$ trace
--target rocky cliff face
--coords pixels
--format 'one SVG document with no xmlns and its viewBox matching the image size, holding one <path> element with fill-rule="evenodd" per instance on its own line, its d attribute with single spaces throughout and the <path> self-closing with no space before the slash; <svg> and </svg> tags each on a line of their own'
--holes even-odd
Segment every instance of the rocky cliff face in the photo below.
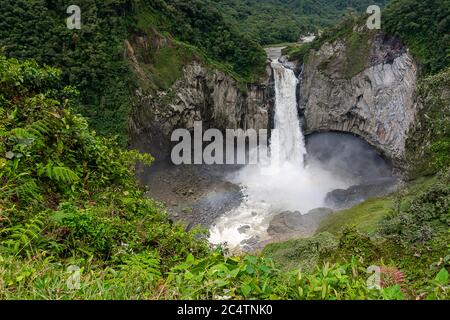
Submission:
<svg viewBox="0 0 450 320">
<path fill-rule="evenodd" d="M 325 43 L 317 50 L 310 52 L 303 68 L 298 92 L 300 112 L 304 115 L 306 134 L 319 131 L 338 131 L 356 134 L 374 146 L 395 163 L 401 166 L 405 153 L 405 146 L 409 130 L 415 120 L 418 107 L 415 98 L 418 67 L 412 57 L 398 39 L 379 32 L 367 34 L 359 29 L 355 40 L 339 39 L 331 43 Z M 192 129 L 194 121 L 203 121 L 204 128 L 233 129 L 264 129 L 272 127 L 274 100 L 273 71 L 268 65 L 266 79 L 259 84 L 242 85 L 229 75 L 211 67 L 197 59 L 193 59 L 184 65 L 181 74 L 169 89 L 149 93 L 143 89 L 135 91 L 136 105 L 130 121 L 132 147 L 150 152 L 161 159 L 170 153 L 170 136 L 173 130 L 179 128 Z M 138 78 L 144 78 L 146 72 L 141 60 L 135 52 L 145 50 L 149 47 L 159 50 L 171 43 L 161 37 L 155 37 L 151 40 L 141 37 L 126 43 L 126 54 L 133 66 Z"/>
<path fill-rule="evenodd" d="M 317 131 L 339 131 L 352 133 L 360 136 L 377 148 L 396 163 L 401 163 L 405 152 L 405 145 L 409 128 L 415 119 L 416 113 L 415 93 L 418 68 L 412 57 L 398 40 L 378 32 L 363 43 L 353 51 L 357 53 L 355 57 L 351 47 L 345 40 L 337 40 L 332 43 L 324 43 L 319 50 L 310 52 L 302 72 L 302 79 L 299 89 L 299 107 L 305 118 L 305 130 L 309 133 Z"/>
<path fill-rule="evenodd" d="M 151 94 L 147 94 L 140 90 L 136 90 L 136 106 L 130 120 L 130 129 L 133 147 L 150 152 L 159 158 L 169 155 L 170 137 L 173 131 L 178 128 L 192 129 L 195 121 L 203 121 L 203 128 L 234 129 L 267 129 L 269 125 L 269 113 L 273 111 L 274 99 L 273 77 L 271 68 L 267 68 L 267 76 L 263 83 L 257 84 L 242 85 L 229 75 L 221 71 L 212 68 L 194 59 L 183 67 L 182 76 L 174 83 L 170 89 Z M 133 47 L 128 42 L 127 49 L 127 56 L 134 66 L 137 75 L 144 73 L 135 57 Z"/>
</svg>

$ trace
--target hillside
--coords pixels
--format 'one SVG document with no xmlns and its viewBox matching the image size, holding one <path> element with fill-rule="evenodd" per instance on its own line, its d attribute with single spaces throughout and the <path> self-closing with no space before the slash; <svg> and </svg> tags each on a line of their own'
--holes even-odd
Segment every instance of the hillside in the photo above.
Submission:
<svg viewBox="0 0 450 320">
<path fill-rule="evenodd" d="M 304 271 L 281 271 L 266 257 L 226 257 L 221 249 L 209 249 L 197 230 L 186 233 L 181 226 L 170 223 L 161 206 L 144 197 L 136 185 L 131 165 L 137 160 L 151 163 L 151 156 L 121 150 L 112 142 L 96 136 L 88 127 L 85 120 L 71 112 L 72 102 L 66 98 L 74 91 L 70 88 L 55 89 L 61 79 L 59 70 L 48 67 L 42 68 L 32 61 L 21 62 L 0 57 L 1 115 L 1 148 L 6 157 L 1 159 L 1 187 L 0 282 L 0 298 L 5 299 L 99 299 L 216 299 L 224 295 L 230 298 L 289 299 L 397 299 L 412 298 L 420 294 L 430 298 L 449 298 L 444 286 L 448 283 L 448 274 L 439 258 L 447 249 L 445 221 L 448 217 L 449 173 L 439 176 L 439 182 L 398 207 L 382 225 L 380 231 L 387 238 L 373 240 L 353 229 L 344 229 L 342 235 L 327 244 L 317 238 L 317 247 L 306 246 L 300 251 L 301 263 L 312 263 L 318 266 Z M 365 269 L 367 265 L 382 261 L 405 268 L 405 282 L 396 282 L 391 271 L 386 271 L 385 288 L 380 290 L 366 288 Z M 82 280 L 78 291 L 66 287 L 66 265 L 77 265 Z M 268 250 L 266 254 L 280 263 L 284 260 Z M 403 233 L 403 221 L 409 221 L 408 233 Z M 421 254 L 420 264 L 413 257 L 414 252 Z M 425 208 L 429 214 L 416 219 Z M 309 255 L 316 260 L 305 260 Z M 435 261 L 433 269 L 427 266 Z M 426 250 L 432 244 L 433 250 Z"/>
<path fill-rule="evenodd" d="M 44 1 L 4 0 L 0 9 L 0 299 L 118 299 L 159 299 L 240 300 L 244 299 L 333 300 L 449 300 L 450 234 L 450 120 L 449 1 L 392 0 L 386 7 L 384 30 L 367 32 L 362 27 L 365 17 L 349 13 L 343 21 L 339 16 L 350 6 L 361 12 L 370 1 L 360 0 L 253 0 L 148 0 L 80 1 L 84 24 L 81 30 L 68 30 L 64 24 L 66 4 L 63 0 Z M 342 130 L 372 141 L 370 147 L 379 152 L 384 145 L 376 142 L 397 143 L 400 133 L 404 149 L 394 170 L 401 171 L 403 180 L 393 193 L 367 198 L 350 208 L 338 209 L 321 221 L 312 236 L 270 244 L 252 252 L 230 251 L 225 244 L 214 245 L 208 242 L 209 230 L 179 221 L 169 212 L 169 203 L 158 202 L 142 181 L 142 166 L 147 168 L 162 160 L 170 140 L 150 146 L 157 151 L 149 155 L 150 140 L 179 127 L 192 129 L 194 121 L 201 120 L 215 128 L 272 128 L 276 91 L 273 74 L 261 44 L 296 40 L 300 34 L 324 28 L 323 35 L 311 43 L 283 49 L 298 70 L 287 70 L 296 83 L 291 86 L 298 132 L 298 107 L 305 119 L 323 119 L 331 104 L 341 98 L 349 104 L 349 110 L 312 130 Z M 176 192 L 195 198 L 195 188 L 209 189 L 204 180 L 190 177 Z M 368 286 L 370 266 L 379 266 L 380 287 Z M 355 117 L 375 109 L 382 120 L 366 119 L 359 128 Z M 411 123 L 406 123 L 405 100 L 412 101 Z M 213 196 L 205 201 L 213 210 L 220 195 L 213 190 Z M 393 154 L 388 160 L 396 161 L 397 144 L 392 143 L 385 148 Z M 357 105 L 370 95 L 374 108 Z M 383 125 L 393 125 L 399 134 L 386 134 Z M 193 208 L 176 203 L 186 215 L 193 215 Z M 313 92 L 305 102 L 298 90 Z M 178 188 L 175 178 L 166 182 L 172 190 Z M 296 87 L 300 67 L 305 81 Z M 183 167 L 172 176 L 183 176 Z M 400 66 L 392 72 L 395 59 Z M 379 87 L 373 78 L 381 79 Z"/>
<path fill-rule="evenodd" d="M 295 42 L 299 40 L 300 36 L 315 32 L 326 27 L 336 24 L 343 16 L 348 9 L 353 9 L 359 14 L 363 13 L 369 5 L 384 5 L 388 0 L 371 1 L 365 0 L 322 0 L 318 1 L 312 0 L 237 0 L 209 0 L 219 8 L 223 12 L 226 19 L 235 25 L 246 34 L 264 45 L 288 42 Z"/>
<path fill-rule="evenodd" d="M 21 59 L 34 59 L 40 63 L 59 67 L 63 71 L 62 84 L 77 87 L 81 93 L 76 111 L 87 117 L 95 130 L 104 135 L 112 136 L 117 135 L 122 145 L 127 145 L 127 121 L 132 108 L 132 93 L 137 87 L 136 78 L 124 58 L 124 40 L 136 34 L 158 30 L 193 48 L 199 56 L 204 56 L 244 81 L 249 81 L 263 73 L 266 58 L 263 50 L 256 42 L 242 34 L 233 26 L 224 21 L 221 14 L 211 6 L 206 5 L 200 0 L 190 1 L 189 5 L 180 0 L 153 0 L 139 1 L 123 0 L 110 2 L 82 0 L 78 2 L 83 14 L 83 21 L 87 25 L 79 30 L 68 30 L 63 22 L 66 17 L 66 2 L 57 0 L 52 1 L 50 6 L 47 1 L 7 0 L 2 2 L 0 10 L 0 48 L 4 55 Z M 192 48 L 188 54 L 192 57 Z"/>
</svg>

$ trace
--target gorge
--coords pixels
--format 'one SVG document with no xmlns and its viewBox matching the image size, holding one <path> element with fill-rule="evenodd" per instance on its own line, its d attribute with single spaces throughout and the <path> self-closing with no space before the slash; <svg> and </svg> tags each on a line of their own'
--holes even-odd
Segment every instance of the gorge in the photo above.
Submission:
<svg viewBox="0 0 450 320">
<path fill-rule="evenodd" d="M 210 242 L 215 243 L 225 242 L 232 247 L 253 251 L 267 242 L 312 235 L 322 219 L 331 214 L 334 209 L 356 204 L 371 196 L 379 196 L 392 191 L 396 181 L 388 164 L 374 151 L 356 138 L 334 133 L 313 135 L 309 138 L 311 154 L 307 155 L 305 141 L 300 123 L 298 103 L 303 98 L 297 94 L 303 90 L 299 84 L 304 82 L 303 73 L 297 76 L 294 72 L 295 65 L 285 66 L 277 60 L 281 57 L 281 50 L 273 49 L 268 51 L 271 62 L 268 82 L 273 86 L 274 96 L 264 95 L 268 101 L 273 101 L 273 107 L 255 104 L 265 114 L 267 119 L 262 125 L 273 123 L 270 151 L 260 150 L 259 154 L 269 154 L 269 158 L 260 158 L 259 165 L 235 166 L 218 165 L 208 166 L 181 166 L 173 167 L 163 161 L 149 169 L 144 169 L 143 182 L 149 184 L 150 196 L 168 203 L 173 218 L 193 226 L 200 224 L 211 229 Z M 223 101 L 221 97 L 228 97 L 228 108 L 216 111 L 214 107 L 207 124 L 215 123 L 217 114 L 227 111 L 226 123 L 234 127 L 252 127 L 256 123 L 236 122 L 235 114 L 241 110 L 235 106 L 239 92 L 235 87 L 220 87 L 230 82 L 220 81 L 219 87 L 214 87 L 212 106 Z M 177 91 L 177 97 L 173 100 L 175 104 L 185 103 L 184 107 L 195 108 L 190 102 L 204 98 L 198 95 L 198 82 L 193 86 L 183 78 L 182 82 L 196 89 Z M 289 227 L 274 227 L 278 220 L 290 219 Z M 338 193 L 347 192 L 346 203 L 339 201 Z M 205 113 L 201 111 L 191 121 L 204 119 Z M 332 141 L 343 148 L 339 151 L 326 143 Z M 189 183 L 197 183 L 197 188 L 188 188 Z M 176 181 L 182 181 L 187 186 L 177 185 Z M 191 73 L 191 67 L 187 67 L 184 72 Z M 177 190 L 189 190 L 180 195 Z M 180 84 L 174 84 L 178 90 Z M 269 120 L 269 114 L 274 114 Z M 347 199 L 351 193 L 351 200 Z"/>
<path fill-rule="evenodd" d="M 359 57 L 357 61 L 352 61 L 352 43 L 339 39 L 331 43 L 325 42 L 318 50 L 312 50 L 304 66 L 298 60 L 288 64 L 299 74 L 302 67 L 302 82 L 297 89 L 299 111 L 304 118 L 305 133 L 336 131 L 358 135 L 376 148 L 388 159 L 400 168 L 405 166 L 404 160 L 409 129 L 414 123 L 419 105 L 416 98 L 417 67 L 412 57 L 398 39 L 379 32 L 361 40 L 367 42 L 366 54 Z M 273 127 L 275 91 L 273 69 L 268 65 L 265 79 L 258 84 L 250 84 L 244 87 L 231 77 L 218 70 L 212 69 L 202 63 L 194 61 L 183 68 L 183 76 L 167 91 L 160 92 L 157 97 L 136 92 L 137 106 L 130 121 L 131 142 L 133 147 L 152 152 L 159 157 L 167 155 L 170 148 L 167 144 L 168 138 L 175 128 L 193 128 L 193 121 L 202 121 L 208 127 L 223 129 L 269 129 Z M 143 72 L 131 44 L 127 48 L 127 54 L 138 74 Z M 149 39 L 136 40 L 135 46 L 149 45 Z M 363 35 L 365 30 L 356 31 Z M 355 64 L 358 69 L 350 70 Z"/>
<path fill-rule="evenodd" d="M 450 32 L 450 0 L 78 0 L 82 28 L 67 28 L 67 2 L 59 0 L 2 0 L 0 8 L 0 299 L 99 300 L 199 300 L 202 305 L 211 300 L 238 300 L 230 305 L 242 306 L 242 300 L 425 300 L 450 299 Z M 220 165 L 222 142 L 230 131 L 232 160 L 238 151 L 245 161 Z M 366 7 L 377 4 L 381 10 L 381 30 L 371 30 L 367 25 Z M 194 142 L 176 150 L 180 156 L 174 160 L 170 153 L 179 142 L 171 138 L 175 130 Z M 251 136 L 235 138 L 237 132 L 258 132 L 259 145 Z M 183 160 L 193 154 L 195 165 Z M 186 301 L 182 314 L 191 313 Z"/>
</svg>

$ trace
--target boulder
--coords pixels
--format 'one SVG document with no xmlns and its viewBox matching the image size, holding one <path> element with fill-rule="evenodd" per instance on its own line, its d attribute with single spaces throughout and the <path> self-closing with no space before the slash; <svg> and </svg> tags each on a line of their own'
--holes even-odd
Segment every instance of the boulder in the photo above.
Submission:
<svg viewBox="0 0 450 320">
<path fill-rule="evenodd" d="M 378 197 L 386 195 L 394 191 L 396 187 L 397 180 L 394 178 L 382 178 L 375 181 L 352 186 L 347 189 L 338 189 L 328 193 L 325 200 L 326 205 L 334 208 L 339 209 L 349 208 L 369 198 L 374 197 Z"/>
<path fill-rule="evenodd" d="M 333 210 L 326 208 L 318 208 L 310 211 L 304 215 L 297 211 L 293 212 L 288 211 L 282 212 L 274 216 L 270 222 L 267 232 L 271 237 L 284 239 L 288 238 L 312 236 L 317 229 L 318 225 L 323 218 L 331 214 Z"/>
</svg>

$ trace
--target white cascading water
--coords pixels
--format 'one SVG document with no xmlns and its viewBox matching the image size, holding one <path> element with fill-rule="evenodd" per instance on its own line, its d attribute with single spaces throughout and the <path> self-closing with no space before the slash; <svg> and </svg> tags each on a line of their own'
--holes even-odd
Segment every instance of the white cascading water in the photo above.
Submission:
<svg viewBox="0 0 450 320">
<path fill-rule="evenodd" d="M 313 209 L 323 207 L 326 194 L 332 190 L 346 187 L 350 185 L 332 174 L 313 164 L 305 165 L 304 160 L 306 153 L 305 141 L 301 128 L 297 109 L 296 92 L 298 81 L 293 71 L 286 68 L 279 62 L 273 62 L 272 67 L 274 71 L 276 98 L 275 105 L 274 126 L 276 130 L 272 133 L 269 159 L 260 159 L 260 164 L 245 167 L 229 178 L 232 182 L 240 185 L 244 198 L 240 206 L 219 218 L 210 230 L 210 242 L 214 244 L 226 243 L 230 249 L 238 248 L 250 240 L 263 241 L 268 238 L 267 229 L 273 216 L 284 211 L 298 211 L 304 214 Z M 266 150 L 262 150 L 260 145 L 259 155 L 267 154 Z"/>
<path fill-rule="evenodd" d="M 287 163 L 303 168 L 304 164 L 304 159 L 306 152 L 304 137 L 300 126 L 297 108 L 297 104 L 296 89 L 298 81 L 293 71 L 284 67 L 280 62 L 273 62 L 272 67 L 274 71 L 275 83 L 275 99 L 276 103 L 275 107 L 274 124 L 275 134 L 272 138 L 271 143 L 271 155 L 272 164 L 277 165 L 283 165 Z"/>
</svg>

